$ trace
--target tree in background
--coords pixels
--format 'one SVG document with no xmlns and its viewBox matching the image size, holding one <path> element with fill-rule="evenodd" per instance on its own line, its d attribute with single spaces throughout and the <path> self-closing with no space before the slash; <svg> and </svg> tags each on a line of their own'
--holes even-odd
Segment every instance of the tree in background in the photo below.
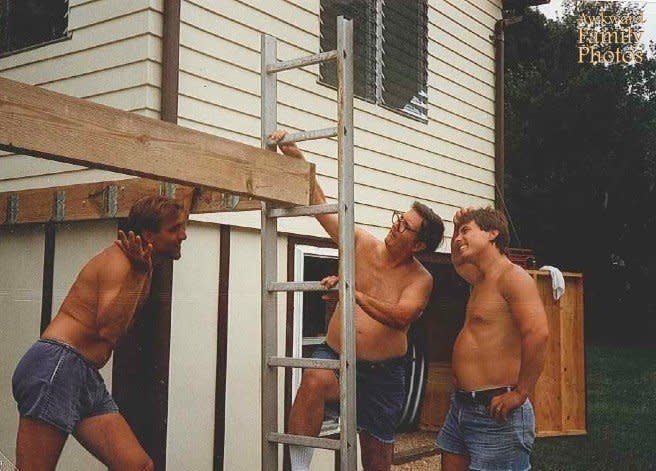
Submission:
<svg viewBox="0 0 656 471">
<path fill-rule="evenodd" d="M 651 53 L 639 64 L 580 64 L 577 46 L 579 13 L 595 16 L 605 7 L 605 14 L 640 15 L 643 7 L 636 4 L 612 3 L 568 2 L 562 17 L 554 22 L 535 10 L 525 10 L 524 20 L 508 29 L 506 35 L 506 196 L 509 212 L 518 230 L 514 235 L 514 245 L 535 249 L 539 263 L 555 265 L 565 270 L 581 271 L 585 274 L 586 329 L 588 337 L 600 341 L 643 342 L 652 340 L 656 330 L 656 113 L 656 45 L 650 44 Z"/>
</svg>

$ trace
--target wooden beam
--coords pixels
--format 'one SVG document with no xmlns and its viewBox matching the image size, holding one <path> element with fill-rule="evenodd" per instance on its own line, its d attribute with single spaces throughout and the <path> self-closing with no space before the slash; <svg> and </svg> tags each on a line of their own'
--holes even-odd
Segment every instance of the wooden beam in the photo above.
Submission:
<svg viewBox="0 0 656 471">
<path fill-rule="evenodd" d="M 301 205 L 309 205 L 315 171 L 313 164 L 256 147 L 76 98 L 6 79 L 0 77 L 0 149 L 38 157 L 186 185 L 207 187 L 212 189 L 274 202 Z"/>
<path fill-rule="evenodd" d="M 166 186 L 158 181 L 135 178 L 123 180 L 100 182 L 0 193 L 0 225 L 73 221 L 120 218 L 127 217 L 131 206 L 139 199 L 145 196 L 163 193 Z M 209 213 L 227 211 L 261 210 L 261 203 L 257 200 L 249 200 L 242 197 L 237 201 L 234 197 L 226 198 L 226 194 L 211 190 L 204 189 L 195 193 L 191 187 L 175 186 L 173 196 L 193 213 Z M 15 222 L 10 222 L 10 200 L 11 196 L 18 197 Z M 110 197 L 109 188 L 114 186 L 115 197 Z M 57 207 L 57 194 L 60 194 L 59 213 Z"/>
</svg>

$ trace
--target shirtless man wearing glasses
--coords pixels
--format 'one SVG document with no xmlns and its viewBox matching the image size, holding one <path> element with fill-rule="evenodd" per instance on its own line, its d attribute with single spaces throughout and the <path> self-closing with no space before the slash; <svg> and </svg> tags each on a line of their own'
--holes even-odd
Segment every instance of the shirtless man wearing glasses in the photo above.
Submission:
<svg viewBox="0 0 656 471">
<path fill-rule="evenodd" d="M 401 415 L 405 392 L 404 383 L 404 358 L 407 348 L 407 332 L 410 324 L 420 316 L 428 301 L 433 285 L 433 278 L 414 256 L 420 253 L 434 251 L 442 241 L 444 225 L 440 217 L 425 205 L 416 202 L 405 213 L 395 212 L 392 219 L 393 224 L 384 240 L 379 240 L 365 230 L 357 228 L 355 232 L 356 284 L 356 308 L 355 312 L 356 332 L 357 418 L 364 470 L 389 470 L 391 465 L 395 430 Z M 335 415 L 339 397 L 339 379 L 334 370 L 307 369 L 304 373 L 289 419 L 289 434 L 318 436 L 324 416 L 324 410 Z M 338 306 L 330 321 L 325 343 L 314 350 L 313 358 L 338 359 L 340 350 L 340 317 Z M 308 471 L 312 456 L 312 448 L 290 446 L 292 471 Z M 335 214 L 315 216 L 334 242 L 338 241 L 338 218 Z M 284 154 L 298 158 L 304 158 L 295 143 L 278 144 Z M 320 186 L 315 182 L 312 204 L 324 204 L 326 199 Z M 332 275 L 322 281 L 326 289 L 337 285 L 338 278 Z M 284 130 L 271 134 L 271 139 L 278 142 L 287 134 Z"/>
</svg>

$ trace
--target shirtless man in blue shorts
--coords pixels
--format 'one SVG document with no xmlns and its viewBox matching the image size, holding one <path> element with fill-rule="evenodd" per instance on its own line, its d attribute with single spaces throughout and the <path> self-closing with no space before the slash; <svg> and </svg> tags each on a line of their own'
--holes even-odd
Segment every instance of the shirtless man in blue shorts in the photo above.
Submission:
<svg viewBox="0 0 656 471">
<path fill-rule="evenodd" d="M 357 417 L 363 465 L 366 471 L 389 470 L 392 462 L 394 434 L 400 418 L 405 397 L 404 378 L 405 371 L 404 358 L 407 347 L 407 332 L 410 324 L 419 317 L 427 303 L 433 286 L 433 278 L 414 256 L 424 251 L 432 252 L 441 242 L 444 230 L 442 219 L 426 206 L 416 202 L 404 213 L 394 212 L 392 216 L 393 225 L 383 242 L 359 227 L 355 231 L 356 291 L 356 307 L 355 312 L 356 334 Z M 289 433 L 297 435 L 318 436 L 326 409 L 333 409 L 339 398 L 339 382 L 335 371 L 308 369 L 304 374 L 289 417 Z M 329 323 L 325 344 L 318 347 L 313 354 L 313 358 L 339 359 L 341 321 L 338 306 Z M 305 471 L 309 469 L 313 449 L 290 445 L 290 456 L 293 471 Z M 334 242 L 338 240 L 338 218 L 335 214 L 315 216 Z M 304 158 L 295 144 L 280 144 L 280 150 L 289 156 Z M 320 185 L 316 184 L 311 204 L 324 204 L 326 200 Z M 322 281 L 327 288 L 335 286 L 338 277 L 329 277 Z M 270 137 L 277 143 L 286 133 L 279 130 Z"/>
<path fill-rule="evenodd" d="M 186 211 L 174 200 L 162 196 L 141 198 L 132 208 L 128 220 L 129 232 L 127 237 L 120 232 L 120 240 L 91 259 L 81 270 L 57 314 L 38 340 L 21 359 L 14 373 L 12 385 L 20 416 L 17 438 L 17 466 L 21 471 L 54 470 L 68 435 L 72 433 L 85 448 L 111 469 L 124 470 L 153 470 L 153 463 L 138 441 L 106 388 L 99 371 L 108 361 L 118 341 L 133 323 L 134 317 L 148 296 L 153 271 L 161 260 L 181 258 L 181 242 L 186 239 Z"/>
</svg>

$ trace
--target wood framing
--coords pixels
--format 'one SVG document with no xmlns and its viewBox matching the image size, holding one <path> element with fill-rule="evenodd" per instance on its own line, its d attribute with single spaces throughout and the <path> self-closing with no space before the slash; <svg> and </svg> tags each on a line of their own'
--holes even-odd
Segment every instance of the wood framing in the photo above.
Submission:
<svg viewBox="0 0 656 471">
<path fill-rule="evenodd" d="M 300 205 L 309 205 L 315 172 L 313 164 L 266 150 L 95 103 L 6 79 L 0 77 L 0 149 L 68 163 L 109 170 L 131 175 L 194 186 L 200 186 L 263 200 Z"/>
<path fill-rule="evenodd" d="M 218 320 L 216 369 L 215 402 L 214 441 L 214 450 L 213 471 L 220 471 L 224 470 L 224 460 L 226 396 L 227 361 L 228 318 L 229 312 L 230 270 L 230 253 L 231 231 L 230 226 L 220 225 L 220 232 L 219 281 Z"/>
<path fill-rule="evenodd" d="M 193 213 L 207 213 L 227 211 L 260 210 L 261 205 L 260 201 L 241 198 L 211 190 L 202 189 L 194 193 L 194 189 L 189 187 L 165 184 L 153 180 L 133 178 L 123 180 L 89 183 L 57 187 L 53 187 L 0 193 L 0 225 L 44 223 L 52 221 L 59 222 L 118 218 L 127 217 L 131 206 L 141 197 L 168 192 Z M 12 203 L 14 207 L 12 216 Z"/>
</svg>

